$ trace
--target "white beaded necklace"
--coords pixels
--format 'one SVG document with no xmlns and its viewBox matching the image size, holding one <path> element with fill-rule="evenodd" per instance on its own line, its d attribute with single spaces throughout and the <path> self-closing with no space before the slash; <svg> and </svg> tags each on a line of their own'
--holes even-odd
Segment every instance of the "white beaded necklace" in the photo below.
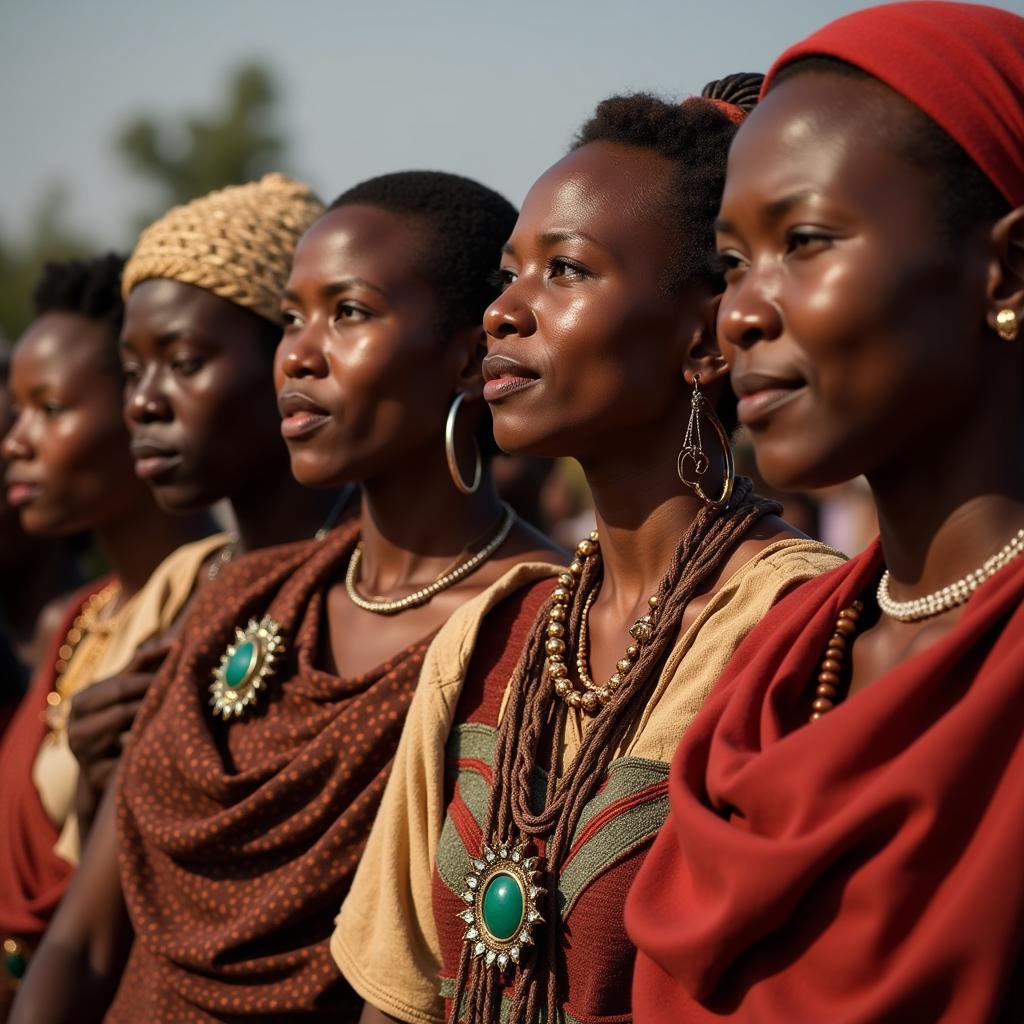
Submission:
<svg viewBox="0 0 1024 1024">
<path fill-rule="evenodd" d="M 884 613 L 901 622 L 911 622 L 935 616 L 965 603 L 977 588 L 1024 551 L 1024 528 L 1021 528 L 1006 546 L 988 559 L 982 566 L 953 583 L 923 597 L 907 601 L 896 601 L 890 596 L 889 589 L 890 574 L 886 569 L 878 585 L 877 598 L 879 606 Z"/>
</svg>

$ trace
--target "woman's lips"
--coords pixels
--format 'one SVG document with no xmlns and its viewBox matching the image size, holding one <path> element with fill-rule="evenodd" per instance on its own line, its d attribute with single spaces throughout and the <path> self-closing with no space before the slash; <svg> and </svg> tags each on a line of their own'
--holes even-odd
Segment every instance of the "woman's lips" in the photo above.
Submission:
<svg viewBox="0 0 1024 1024">
<path fill-rule="evenodd" d="M 7 488 L 7 503 L 15 509 L 30 503 L 42 493 L 41 485 L 29 483 L 10 483 Z"/>
<path fill-rule="evenodd" d="M 132 440 L 131 449 L 134 461 L 134 470 L 137 477 L 144 480 L 151 480 L 169 474 L 179 466 L 183 460 L 180 452 L 163 444 L 144 439 L 137 438 Z"/>
<path fill-rule="evenodd" d="M 525 389 L 534 384 L 538 383 L 539 378 L 532 378 L 517 376 L 502 376 L 486 381 L 482 395 L 487 402 L 493 402 Z"/>
<path fill-rule="evenodd" d="M 149 480 L 166 475 L 178 467 L 182 461 L 182 457 L 178 455 L 155 455 L 136 458 L 134 465 L 136 476 L 144 480 Z"/>
<path fill-rule="evenodd" d="M 327 414 L 303 410 L 290 413 L 283 418 L 281 424 L 281 435 L 287 440 L 293 440 L 305 438 L 313 434 L 328 422 L 331 417 Z"/>
<path fill-rule="evenodd" d="M 744 396 L 739 399 L 737 410 L 738 419 L 744 426 L 753 427 L 763 423 L 771 414 L 803 393 L 805 389 L 801 387 L 780 387 L 766 388 Z"/>
<path fill-rule="evenodd" d="M 770 415 L 806 391 L 806 380 L 794 373 L 764 372 L 749 368 L 733 368 L 732 385 L 739 398 L 737 409 L 738 420 L 746 427 L 755 427 L 762 424 Z"/>
</svg>

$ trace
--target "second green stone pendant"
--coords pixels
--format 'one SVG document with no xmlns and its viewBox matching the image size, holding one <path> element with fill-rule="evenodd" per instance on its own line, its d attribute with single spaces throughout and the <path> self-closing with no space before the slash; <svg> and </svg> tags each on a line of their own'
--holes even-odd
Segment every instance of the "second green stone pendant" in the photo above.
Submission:
<svg viewBox="0 0 1024 1024">
<path fill-rule="evenodd" d="M 464 937 L 474 957 L 483 957 L 487 966 L 495 965 L 502 971 L 519 962 L 525 945 L 533 944 L 532 932 L 535 925 L 543 920 L 536 906 L 536 900 L 545 890 L 536 885 L 538 857 L 525 857 L 527 842 L 514 846 L 503 846 L 493 849 L 485 844 L 480 858 L 472 861 L 473 872 L 466 876 L 466 889 L 460 896 L 470 907 L 457 915 L 467 926 Z"/>
<path fill-rule="evenodd" d="M 255 704 L 259 691 L 265 687 L 267 678 L 273 673 L 275 660 L 284 648 L 278 624 L 267 615 L 261 620 L 250 619 L 246 629 L 236 628 L 235 642 L 229 645 L 213 674 L 214 680 L 210 687 L 210 703 L 215 714 L 227 720 L 242 714 L 248 706 Z"/>
</svg>

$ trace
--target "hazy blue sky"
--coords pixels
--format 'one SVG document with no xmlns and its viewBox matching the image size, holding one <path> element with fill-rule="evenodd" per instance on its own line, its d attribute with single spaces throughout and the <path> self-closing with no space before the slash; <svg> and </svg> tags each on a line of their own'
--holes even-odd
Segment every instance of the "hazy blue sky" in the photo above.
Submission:
<svg viewBox="0 0 1024 1024">
<path fill-rule="evenodd" d="M 115 153 L 112 139 L 125 118 L 137 112 L 206 112 L 221 96 L 230 69 L 248 58 L 266 59 L 284 90 L 281 110 L 293 165 L 326 199 L 371 174 L 417 166 L 451 170 L 474 176 L 519 202 L 536 176 L 563 152 L 573 132 L 601 98 L 617 91 L 645 88 L 679 97 L 698 90 L 705 81 L 733 71 L 762 70 L 783 48 L 823 23 L 866 4 L 847 0 L 738 0 L 704 3 L 669 0 L 576 0 L 570 3 L 495 3 L 484 0 L 289 0 L 133 0 L 0 0 L 0 138 L 3 187 L 0 191 L 0 231 L 22 232 L 47 183 L 63 180 L 70 186 L 69 221 L 104 245 L 128 245 L 131 218 L 149 198 Z"/>
</svg>

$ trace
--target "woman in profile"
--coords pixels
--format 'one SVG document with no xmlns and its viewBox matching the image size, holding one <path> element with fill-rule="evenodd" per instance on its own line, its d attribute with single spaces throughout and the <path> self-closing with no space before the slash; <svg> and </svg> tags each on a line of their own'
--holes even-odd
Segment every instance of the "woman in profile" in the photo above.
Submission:
<svg viewBox="0 0 1024 1024">
<path fill-rule="evenodd" d="M 764 98 L 733 144 L 718 227 L 718 247 L 727 268 L 718 329 L 763 477 L 783 490 L 819 487 L 866 475 L 878 506 L 881 535 L 861 556 L 793 594 L 767 617 L 729 664 L 712 702 L 687 734 L 672 766 L 670 816 L 628 899 L 626 924 L 640 951 L 634 986 L 636 1021 L 1018 1022 L 1024 1013 L 1024 812 L 1024 557 L 1024 330 L 1024 19 L 1006 11 L 966 4 L 924 2 L 881 6 L 839 19 L 782 55 L 768 74 Z"/>
<path fill-rule="evenodd" d="M 735 75 L 678 106 L 644 94 L 606 100 L 583 128 L 573 150 L 536 181 L 504 246 L 500 272 L 503 290 L 484 315 L 488 350 L 483 366 L 497 443 L 511 454 L 578 459 L 594 496 L 599 532 L 581 539 L 569 568 L 553 581 L 521 566 L 457 613 L 439 634 L 428 653 L 392 778 L 352 892 L 342 909 L 332 947 L 342 971 L 368 1004 L 362 1021 L 455 1022 L 628 1019 L 633 950 L 621 924 L 624 895 L 667 812 L 666 778 L 670 756 L 732 650 L 780 596 L 840 560 L 777 518 L 778 506 L 753 496 L 749 480 L 732 478 L 726 423 L 734 423 L 735 405 L 712 328 L 720 280 L 712 242 L 728 146 L 761 77 Z"/>
</svg>

